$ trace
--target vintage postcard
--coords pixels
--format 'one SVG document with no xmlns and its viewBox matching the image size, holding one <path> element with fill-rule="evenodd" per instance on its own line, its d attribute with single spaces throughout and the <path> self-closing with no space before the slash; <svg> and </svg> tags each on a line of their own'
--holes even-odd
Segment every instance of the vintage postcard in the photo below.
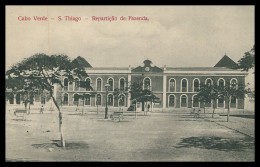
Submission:
<svg viewBox="0 0 260 167">
<path fill-rule="evenodd" d="M 127 162 L 131 161 L 142 162 L 210 162 L 230 162 L 255 161 L 255 90 L 254 86 L 255 48 L 255 6 L 249 6 L 142 6 L 23 6 L 5 5 L 6 30 L 5 95 L 6 117 L 5 152 L 7 162 L 43 162 L 104 161 Z"/>
</svg>

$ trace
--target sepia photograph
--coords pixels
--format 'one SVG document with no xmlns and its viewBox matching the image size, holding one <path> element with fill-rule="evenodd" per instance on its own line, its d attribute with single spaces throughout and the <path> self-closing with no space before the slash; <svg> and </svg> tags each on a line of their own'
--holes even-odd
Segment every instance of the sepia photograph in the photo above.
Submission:
<svg viewBox="0 0 260 167">
<path fill-rule="evenodd" d="M 12 162 L 255 162 L 255 5 L 171 5 L 157 6 L 95 5 L 37 5 L 5 5 L 5 162 Z"/>
</svg>

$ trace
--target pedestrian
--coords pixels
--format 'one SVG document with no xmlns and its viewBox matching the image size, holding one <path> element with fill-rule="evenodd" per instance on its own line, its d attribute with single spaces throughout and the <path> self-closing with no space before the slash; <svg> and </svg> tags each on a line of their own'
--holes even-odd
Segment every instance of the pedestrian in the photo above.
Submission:
<svg viewBox="0 0 260 167">
<path fill-rule="evenodd" d="M 148 111 L 149 113 L 150 104 L 147 105 Z"/>
<path fill-rule="evenodd" d="M 44 109 L 43 104 L 40 109 L 40 114 L 43 114 Z"/>
</svg>

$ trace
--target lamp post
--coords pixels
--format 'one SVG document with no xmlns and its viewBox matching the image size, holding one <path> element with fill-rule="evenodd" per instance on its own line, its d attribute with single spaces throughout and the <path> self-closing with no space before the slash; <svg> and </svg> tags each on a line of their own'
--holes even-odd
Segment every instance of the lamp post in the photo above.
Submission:
<svg viewBox="0 0 260 167">
<path fill-rule="evenodd" d="M 108 94 L 108 89 L 110 86 L 110 84 L 108 83 L 105 84 L 106 92 L 106 101 L 105 114 L 105 119 L 108 119 L 107 113 L 108 114 L 107 100 L 108 96 L 107 98 Z"/>
</svg>

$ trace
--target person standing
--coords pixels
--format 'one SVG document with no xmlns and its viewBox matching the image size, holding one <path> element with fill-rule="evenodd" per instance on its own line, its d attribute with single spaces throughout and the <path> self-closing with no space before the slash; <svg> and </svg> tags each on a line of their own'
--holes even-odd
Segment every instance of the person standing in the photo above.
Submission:
<svg viewBox="0 0 260 167">
<path fill-rule="evenodd" d="M 43 104 L 40 109 L 40 114 L 43 114 L 44 109 Z"/>
</svg>

